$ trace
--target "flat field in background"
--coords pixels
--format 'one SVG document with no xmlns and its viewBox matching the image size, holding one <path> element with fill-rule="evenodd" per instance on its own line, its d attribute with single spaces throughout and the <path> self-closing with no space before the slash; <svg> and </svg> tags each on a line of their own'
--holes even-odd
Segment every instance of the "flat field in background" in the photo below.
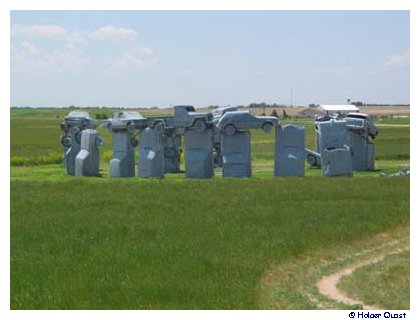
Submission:
<svg viewBox="0 0 420 320">
<path fill-rule="evenodd" d="M 252 132 L 253 179 L 223 179 L 218 169 L 214 180 L 186 180 L 183 174 L 168 174 L 164 180 L 132 178 L 128 179 L 109 179 L 108 162 L 112 155 L 111 145 L 112 137 L 105 129 L 99 129 L 106 143 L 101 149 L 101 178 L 79 178 L 67 176 L 61 161 L 59 124 L 70 109 L 11 109 L 11 309 L 258 309 L 267 305 L 259 290 L 262 275 L 270 266 L 287 264 L 330 247 L 340 248 L 383 232 L 409 226 L 409 178 L 392 178 L 380 177 L 381 172 L 390 173 L 409 167 L 410 156 L 409 147 L 409 118 L 379 119 L 380 131 L 375 143 L 377 172 L 357 173 L 353 178 L 323 178 L 319 170 L 307 168 L 305 178 L 273 178 L 274 133 Z M 285 294 L 291 301 L 282 308 L 309 309 L 318 308 L 298 288 L 290 287 Z M 306 126 L 306 146 L 314 149 L 314 129 L 312 119 L 281 119 Z M 92 109 L 90 114 L 103 113 L 112 114 L 108 109 Z M 167 111 L 153 110 L 141 113 L 146 117 Z"/>
</svg>

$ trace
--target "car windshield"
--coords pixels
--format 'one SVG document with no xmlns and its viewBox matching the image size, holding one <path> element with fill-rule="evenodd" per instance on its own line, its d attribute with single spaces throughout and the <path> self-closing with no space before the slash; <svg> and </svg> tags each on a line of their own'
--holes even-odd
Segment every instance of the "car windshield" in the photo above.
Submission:
<svg viewBox="0 0 420 320">
<path fill-rule="evenodd" d="M 362 119 L 366 119 L 368 118 L 364 115 L 350 114 L 346 117 L 353 118 Z"/>
</svg>

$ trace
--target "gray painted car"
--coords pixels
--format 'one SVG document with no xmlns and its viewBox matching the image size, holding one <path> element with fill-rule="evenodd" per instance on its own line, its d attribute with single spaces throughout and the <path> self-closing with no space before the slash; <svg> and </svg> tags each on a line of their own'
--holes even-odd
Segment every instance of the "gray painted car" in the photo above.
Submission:
<svg viewBox="0 0 420 320">
<path fill-rule="evenodd" d="M 238 111 L 238 107 L 234 106 L 227 106 L 225 107 L 220 107 L 212 111 L 213 117 L 213 123 L 217 123 L 224 114 L 228 112 Z"/>
<path fill-rule="evenodd" d="M 366 131 L 366 134 L 370 136 L 373 140 L 378 134 L 378 128 L 374 123 L 371 115 L 362 113 L 349 113 L 344 119 L 348 122 L 347 126 L 349 130 L 353 129 L 357 131 L 362 129 Z"/>
<path fill-rule="evenodd" d="M 134 133 L 136 129 L 143 129 L 146 127 L 146 123 L 147 119 L 142 116 L 139 112 L 131 111 L 120 111 L 118 112 L 114 112 L 112 117 L 104 122 L 105 127 L 111 132 L 121 130 L 127 130 L 131 133 Z"/>
<path fill-rule="evenodd" d="M 179 106 L 174 106 L 174 123 L 175 127 L 180 128 L 190 128 L 192 127 L 199 131 L 202 131 L 211 124 L 213 117 L 212 113 L 207 113 L 197 112 L 193 106 L 181 105 L 177 105 Z"/>
<path fill-rule="evenodd" d="M 256 116 L 252 115 L 249 111 L 234 111 L 232 112 L 228 112 L 223 115 L 217 123 L 217 127 L 224 132 L 229 135 L 234 135 L 238 131 L 242 130 L 255 129 L 261 129 L 266 133 L 270 132 L 272 128 L 278 124 L 278 118 L 270 116 Z"/>
</svg>

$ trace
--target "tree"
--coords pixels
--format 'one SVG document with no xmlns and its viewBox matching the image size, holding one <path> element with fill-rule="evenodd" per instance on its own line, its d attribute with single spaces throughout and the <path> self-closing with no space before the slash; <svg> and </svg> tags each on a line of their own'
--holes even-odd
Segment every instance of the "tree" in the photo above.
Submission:
<svg viewBox="0 0 420 320">
<path fill-rule="evenodd" d="M 95 117 L 95 118 L 99 120 L 103 120 L 108 119 L 108 118 L 107 114 L 103 113 L 97 113 Z"/>
<path fill-rule="evenodd" d="M 358 102 L 352 102 L 351 104 L 359 107 L 364 105 L 364 103 L 360 101 L 356 101 Z"/>
<path fill-rule="evenodd" d="M 273 109 L 271 113 L 271 116 L 277 117 L 278 119 L 278 114 L 276 110 L 277 109 Z"/>
<path fill-rule="evenodd" d="M 284 109 L 282 109 L 283 113 L 283 119 L 287 119 L 289 117 Z"/>
</svg>

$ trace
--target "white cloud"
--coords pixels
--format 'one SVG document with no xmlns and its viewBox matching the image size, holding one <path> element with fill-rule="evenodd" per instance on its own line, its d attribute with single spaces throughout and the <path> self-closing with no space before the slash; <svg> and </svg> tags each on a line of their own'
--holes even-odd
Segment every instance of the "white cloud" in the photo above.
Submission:
<svg viewBox="0 0 420 320">
<path fill-rule="evenodd" d="M 396 68 L 405 66 L 409 65 L 410 61 L 410 56 L 409 52 L 404 52 L 406 53 L 396 54 L 395 54 L 388 58 L 388 59 L 385 63 L 385 67 L 389 67 L 388 68 L 392 67 L 396 67 Z"/>
<path fill-rule="evenodd" d="M 153 69 L 156 66 L 157 60 L 153 49 L 146 47 L 142 47 L 140 48 L 124 51 L 120 57 L 115 59 L 108 59 L 108 67 L 106 71 L 106 75 L 116 76 L 120 75 L 124 72 L 131 70 L 144 71 Z"/>
<path fill-rule="evenodd" d="M 11 73 L 28 73 L 47 74 L 73 72 L 79 71 L 89 63 L 89 58 L 85 56 L 83 52 L 76 48 L 70 48 L 56 49 L 43 53 L 33 44 L 27 41 L 21 43 L 19 47 L 13 46 L 11 48 Z"/>
<path fill-rule="evenodd" d="M 105 69 L 105 73 L 111 75 L 120 75 L 128 70 L 150 70 L 154 68 L 156 64 L 156 57 L 153 49 L 146 47 L 142 47 L 132 48 L 133 42 L 127 42 L 123 43 L 120 50 L 121 54 L 118 58 L 105 60 L 102 56 L 95 56 L 95 59 L 90 59 L 83 51 L 81 45 L 91 45 L 93 50 L 95 45 L 97 45 L 95 40 L 105 41 L 136 38 L 138 34 L 135 30 L 126 28 L 116 27 L 112 25 L 103 26 L 93 31 L 70 31 L 59 25 L 26 25 L 16 24 L 11 26 L 12 45 L 11 56 L 11 62 L 12 72 L 56 73 L 77 72 L 90 63 L 90 60 L 95 61 L 105 61 L 107 64 Z M 48 42 L 48 40 L 54 40 L 54 42 Z"/>
<path fill-rule="evenodd" d="M 47 38 L 61 40 L 76 43 L 86 43 L 88 39 L 103 40 L 113 39 L 130 38 L 134 37 L 138 35 L 137 31 L 127 28 L 117 27 L 110 25 L 101 27 L 91 32 L 70 32 L 63 27 L 58 25 L 29 25 L 16 24 L 11 26 L 11 36 L 30 39 L 37 38 Z"/>
<path fill-rule="evenodd" d="M 11 35 L 13 36 L 34 37 L 58 38 L 65 38 L 68 36 L 68 32 L 62 27 L 57 25 L 35 25 L 29 26 L 17 24 L 11 26 Z"/>
<path fill-rule="evenodd" d="M 114 26 L 110 25 L 99 28 L 92 33 L 93 37 L 100 40 L 110 39 L 121 38 L 128 38 L 137 36 L 138 33 L 136 31 L 132 29 L 121 28 L 117 28 Z"/>
<path fill-rule="evenodd" d="M 21 43 L 22 51 L 32 55 L 37 55 L 39 54 L 39 50 L 35 45 L 30 42 L 26 41 L 25 41 Z"/>
</svg>

